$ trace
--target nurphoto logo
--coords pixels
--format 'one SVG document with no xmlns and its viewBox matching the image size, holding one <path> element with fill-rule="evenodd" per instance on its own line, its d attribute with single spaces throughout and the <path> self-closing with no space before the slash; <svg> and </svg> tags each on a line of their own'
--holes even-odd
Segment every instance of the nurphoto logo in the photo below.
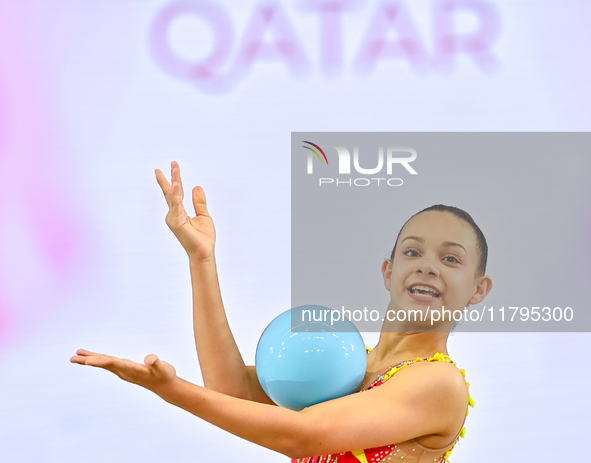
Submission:
<svg viewBox="0 0 591 463">
<path fill-rule="evenodd" d="M 325 177 L 319 178 L 319 186 L 330 185 L 368 186 L 372 184 L 377 185 L 400 186 L 404 183 L 402 179 L 393 177 L 393 166 L 397 164 L 403 167 L 412 175 L 419 175 L 410 163 L 417 159 L 417 151 L 410 147 L 389 146 L 385 148 L 386 154 L 384 158 L 384 147 L 378 147 L 377 165 L 373 167 L 361 167 L 359 149 L 356 145 L 353 149 L 353 169 L 359 174 L 368 176 L 381 174 L 385 167 L 387 177 L 371 177 L 345 178 L 347 179 Z M 315 157 L 319 160 L 324 172 L 326 168 L 323 159 L 329 165 L 328 158 L 323 148 L 333 148 L 338 156 L 338 175 L 351 175 L 351 155 L 347 147 L 339 144 L 327 143 L 313 143 L 309 141 L 302 141 L 310 146 L 301 146 L 307 150 L 307 174 L 314 174 Z M 399 153 L 409 153 L 401 158 Z M 365 163 L 370 155 L 364 155 Z"/>
</svg>

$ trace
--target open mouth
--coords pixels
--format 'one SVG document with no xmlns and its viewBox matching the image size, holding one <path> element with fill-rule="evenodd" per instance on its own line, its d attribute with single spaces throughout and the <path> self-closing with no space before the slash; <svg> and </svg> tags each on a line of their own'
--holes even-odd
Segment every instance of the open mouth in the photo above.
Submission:
<svg viewBox="0 0 591 463">
<path fill-rule="evenodd" d="M 409 290 L 412 294 L 424 297 L 438 298 L 441 295 L 433 288 L 428 286 L 422 285 L 417 285 L 410 286 Z"/>
</svg>

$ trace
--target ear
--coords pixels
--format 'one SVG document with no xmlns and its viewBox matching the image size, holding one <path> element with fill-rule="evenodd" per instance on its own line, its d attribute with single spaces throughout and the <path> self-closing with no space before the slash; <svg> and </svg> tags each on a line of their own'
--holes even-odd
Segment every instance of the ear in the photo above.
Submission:
<svg viewBox="0 0 591 463">
<path fill-rule="evenodd" d="M 476 304 L 484 300 L 492 288 L 493 284 L 491 278 L 487 276 L 483 276 L 478 279 L 476 286 L 475 291 L 472 297 L 469 302 L 470 305 Z"/>
<path fill-rule="evenodd" d="M 387 259 L 383 262 L 382 267 L 382 272 L 384 280 L 384 283 L 387 290 L 390 291 L 390 282 L 392 271 L 392 261 L 388 259 Z"/>
</svg>

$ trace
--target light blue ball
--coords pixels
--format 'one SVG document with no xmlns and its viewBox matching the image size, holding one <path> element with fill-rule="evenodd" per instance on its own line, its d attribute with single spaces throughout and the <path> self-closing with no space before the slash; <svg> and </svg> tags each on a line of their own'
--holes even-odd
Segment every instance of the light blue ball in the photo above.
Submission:
<svg viewBox="0 0 591 463">
<path fill-rule="evenodd" d="M 346 319 L 331 322 L 330 315 L 323 321 L 307 321 L 326 314 L 331 309 L 321 306 L 299 306 L 285 312 L 274 319 L 261 335 L 256 352 L 256 372 L 261 385 L 268 396 L 278 405 L 294 410 L 301 410 L 309 406 L 355 392 L 364 378 L 367 365 L 367 356 L 364 341 L 354 325 Z M 308 317 L 306 310 L 310 311 L 312 317 Z M 292 316 L 294 323 L 292 331 Z"/>
</svg>

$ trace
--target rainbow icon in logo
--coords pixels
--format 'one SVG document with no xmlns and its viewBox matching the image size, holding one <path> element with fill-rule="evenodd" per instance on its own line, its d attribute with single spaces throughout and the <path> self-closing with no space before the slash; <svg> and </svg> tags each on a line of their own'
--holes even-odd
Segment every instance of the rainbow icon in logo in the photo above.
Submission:
<svg viewBox="0 0 591 463">
<path fill-rule="evenodd" d="M 303 141 L 303 142 L 313 146 L 314 147 L 318 149 L 326 161 L 326 162 L 328 166 L 328 161 L 326 156 L 323 150 L 317 145 L 313 143 L 307 141 Z M 310 147 L 306 146 L 301 146 L 315 153 L 319 159 L 322 165 L 323 162 L 321 157 L 319 153 L 314 149 Z M 311 162 L 311 159 L 308 161 Z"/>
</svg>

